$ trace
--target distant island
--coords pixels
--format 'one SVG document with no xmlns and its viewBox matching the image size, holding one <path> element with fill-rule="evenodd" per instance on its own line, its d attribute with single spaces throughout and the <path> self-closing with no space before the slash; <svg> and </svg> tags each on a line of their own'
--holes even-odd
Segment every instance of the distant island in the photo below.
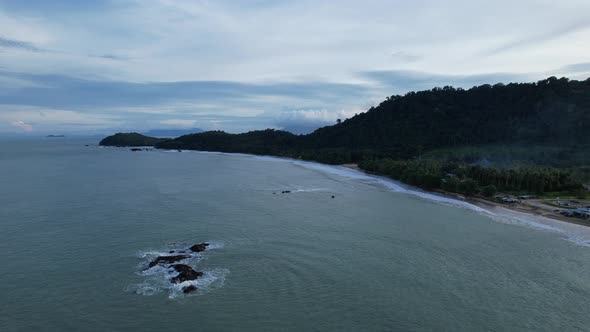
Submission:
<svg viewBox="0 0 590 332">
<path fill-rule="evenodd" d="M 48 138 L 63 138 L 66 136 L 64 135 L 55 135 L 51 134 L 46 136 Z"/>
<path fill-rule="evenodd" d="M 589 194 L 587 184 L 590 180 L 590 79 L 580 81 L 551 77 L 540 82 L 483 85 L 467 89 L 445 87 L 393 96 L 365 112 L 331 126 L 326 126 L 306 135 L 296 135 L 285 131 L 269 129 L 237 134 L 213 131 L 181 136 L 173 139 L 160 139 L 135 133 L 110 136 L 101 141 L 100 145 L 127 146 L 150 145 L 160 149 L 178 149 L 246 153 L 287 157 L 330 164 L 358 164 L 359 168 L 371 173 L 383 175 L 429 190 L 438 190 L 470 196 L 493 197 L 500 192 L 510 195 L 544 195 L 585 197 Z"/>
<path fill-rule="evenodd" d="M 105 138 L 100 141 L 99 145 L 106 146 L 126 147 L 147 146 L 155 146 L 160 143 L 170 140 L 165 138 L 158 138 L 146 136 L 138 133 L 119 133 Z"/>
</svg>

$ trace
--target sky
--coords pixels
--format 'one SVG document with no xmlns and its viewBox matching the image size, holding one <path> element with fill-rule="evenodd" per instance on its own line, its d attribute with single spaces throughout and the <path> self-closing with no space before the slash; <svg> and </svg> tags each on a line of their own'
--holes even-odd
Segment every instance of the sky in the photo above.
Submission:
<svg viewBox="0 0 590 332">
<path fill-rule="evenodd" d="M 452 0 L 314 1 L 252 0 L 248 1 L 146 0 L 81 1 L 77 0 L 0 0 L 0 134 L 108 134 L 121 131 L 146 131 L 150 129 L 197 128 L 235 132 L 271 128 L 303 133 L 354 115 L 377 105 L 388 96 L 448 85 L 466 88 L 486 83 L 532 82 L 551 76 L 585 79 L 590 77 L 590 2 L 586 0 Z"/>
</svg>

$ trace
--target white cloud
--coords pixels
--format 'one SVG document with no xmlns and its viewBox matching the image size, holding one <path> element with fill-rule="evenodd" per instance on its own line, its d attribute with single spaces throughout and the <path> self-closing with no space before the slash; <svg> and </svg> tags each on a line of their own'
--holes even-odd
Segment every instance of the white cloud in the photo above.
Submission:
<svg viewBox="0 0 590 332">
<path fill-rule="evenodd" d="M 43 47 L 48 45 L 55 39 L 49 29 L 49 21 L 38 16 L 26 16 L 10 14 L 0 10 L 0 22 L 2 22 L 2 29 L 0 33 L 2 37 L 23 41 Z"/>
<path fill-rule="evenodd" d="M 56 131 L 91 133 L 113 127 L 122 124 L 116 118 L 99 115 L 87 114 L 74 111 L 12 105 L 0 105 L 0 131 L 8 132 L 12 132 L 15 127 L 28 132 L 33 131 L 41 133 L 50 133 Z M 2 126 L 1 124 L 10 124 L 10 126 Z"/>
<path fill-rule="evenodd" d="M 31 125 L 19 120 L 15 121 L 12 121 L 10 124 L 15 127 L 19 128 L 20 130 L 25 132 L 29 132 L 33 131 L 33 129 L 32 125 Z"/>
<path fill-rule="evenodd" d="M 540 72 L 571 63 L 586 62 L 590 47 L 582 41 L 590 37 L 587 25 L 590 2 L 578 0 L 559 1 L 535 0 L 518 1 L 500 0 L 486 3 L 463 0 L 439 1 L 344 1 L 336 3 L 327 1 L 267 2 L 263 5 L 225 1 L 201 1 L 162 0 L 158 1 L 129 1 L 116 3 L 99 14 L 74 12 L 66 21 L 48 15 L 12 15 L 6 12 L 1 16 L 5 37 L 36 43 L 55 50 L 56 54 L 15 57 L 4 55 L 1 60 L 23 70 L 68 72 L 138 81 L 223 80 L 244 81 L 310 79 L 346 81 L 354 80 L 353 73 L 358 71 L 395 69 L 416 70 L 446 74 L 477 74 L 483 72 L 531 71 Z M 88 55 L 97 54 L 115 54 L 126 62 Z M 505 48 L 501 54 L 493 51 Z"/>
<path fill-rule="evenodd" d="M 196 120 L 182 119 L 167 119 L 165 120 L 160 121 L 161 124 L 184 128 L 190 128 L 196 125 Z"/>
<path fill-rule="evenodd" d="M 289 122 L 312 123 L 325 123 L 323 124 L 334 123 L 338 118 L 343 120 L 352 116 L 357 113 L 362 113 L 362 111 L 347 111 L 343 110 L 335 111 L 330 111 L 325 109 L 321 110 L 314 110 L 304 109 L 302 110 L 297 110 L 283 111 L 276 116 L 276 120 L 282 122 Z"/>
<path fill-rule="evenodd" d="M 299 134 L 303 134 L 308 133 L 320 127 L 335 124 L 338 119 L 344 120 L 362 112 L 362 111 L 347 110 L 331 111 L 324 109 L 312 110 L 314 109 L 303 109 L 299 110 L 294 110 L 282 111 L 277 115 L 267 114 L 267 116 L 273 117 L 273 123 L 278 127 L 291 132 Z"/>
<path fill-rule="evenodd" d="M 401 83 L 383 88 L 359 73 L 392 71 L 421 72 L 440 77 L 504 73 L 533 80 L 540 79 L 568 65 L 588 62 L 590 31 L 590 2 L 586 0 L 500 0 L 487 2 L 467 0 L 428 0 L 406 1 L 397 0 L 339 1 L 257 1 L 253 2 L 169 0 L 107 2 L 99 9 L 81 11 L 73 1 L 69 12 L 66 4 L 58 13 L 31 2 L 12 2 L 11 6 L 0 4 L 1 37 L 7 40 L 21 41 L 44 51 L 35 53 L 31 47 L 0 47 L 0 70 L 33 74 L 62 75 L 118 82 L 143 82 L 215 81 L 263 84 L 268 89 L 274 83 L 331 82 L 359 84 L 372 92 L 352 96 L 337 91 L 305 96 L 251 92 L 229 98 L 177 99 L 151 105 L 110 104 L 108 108 L 86 107 L 105 125 L 158 123 L 168 118 L 186 121 L 191 115 L 200 116 L 219 115 L 214 126 L 253 129 L 268 123 L 241 122 L 236 119 L 263 119 L 266 114 L 282 123 L 288 120 L 313 123 L 330 123 L 338 118 L 365 108 L 368 101 L 378 101 L 388 95 L 406 92 L 410 87 Z M 52 88 L 49 77 L 44 83 L 0 77 L 0 105 L 16 90 L 35 87 Z M 125 94 L 113 88 L 103 100 L 125 99 Z M 87 95 L 72 85 L 71 94 Z M 290 109 L 303 110 L 285 115 L 279 112 Z M 221 120 L 221 116 L 235 116 L 233 121 Z M 574 77 L 582 79 L 585 72 L 577 71 Z M 153 89 L 152 95 L 165 94 L 161 90 Z M 72 107 L 88 119 L 88 113 Z M 49 109 L 62 106 L 41 105 Z M 28 120 L 18 117 L 10 121 Z"/>
</svg>

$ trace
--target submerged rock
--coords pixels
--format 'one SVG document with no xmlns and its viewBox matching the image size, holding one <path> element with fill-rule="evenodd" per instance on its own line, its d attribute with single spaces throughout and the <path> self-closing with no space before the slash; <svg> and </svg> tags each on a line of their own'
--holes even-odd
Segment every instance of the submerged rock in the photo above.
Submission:
<svg viewBox="0 0 590 332">
<path fill-rule="evenodd" d="M 197 286 L 196 288 L 194 285 L 190 285 L 182 288 L 183 293 L 185 293 L 186 294 L 191 292 L 197 290 Z"/>
<path fill-rule="evenodd" d="M 199 243 L 201 244 L 196 244 L 190 247 L 189 249 L 193 252 L 201 252 L 206 250 L 206 249 L 209 245 L 209 243 Z"/>
<path fill-rule="evenodd" d="M 174 255 L 172 256 L 159 256 L 150 262 L 147 267 L 146 270 L 155 266 L 161 263 L 174 263 L 184 259 L 190 258 L 190 255 Z"/>
<path fill-rule="evenodd" d="M 177 264 L 170 266 L 174 269 L 179 273 L 177 276 L 172 278 L 171 281 L 173 283 L 181 283 L 185 281 L 195 280 L 204 275 L 203 272 L 196 271 L 191 268 L 190 266 L 182 264 Z"/>
</svg>

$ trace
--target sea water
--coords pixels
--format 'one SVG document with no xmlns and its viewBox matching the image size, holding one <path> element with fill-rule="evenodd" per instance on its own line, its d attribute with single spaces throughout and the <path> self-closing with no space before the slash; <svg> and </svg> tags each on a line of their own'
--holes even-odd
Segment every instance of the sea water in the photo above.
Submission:
<svg viewBox="0 0 590 332">
<path fill-rule="evenodd" d="M 0 331 L 72 331 L 271 330 L 367 330 L 573 331 L 590 329 L 590 248 L 586 246 L 590 237 L 585 227 L 530 217 L 486 211 L 466 203 L 417 191 L 389 180 L 338 167 L 274 158 L 214 153 L 153 151 L 132 152 L 126 148 L 100 148 L 94 139 L 55 138 L 0 141 Z M 210 248 L 183 261 L 205 275 L 193 283 L 198 290 L 187 295 L 168 280 L 175 274 L 163 266 L 144 270 L 151 259 L 202 242 L 210 242 Z"/>
</svg>

